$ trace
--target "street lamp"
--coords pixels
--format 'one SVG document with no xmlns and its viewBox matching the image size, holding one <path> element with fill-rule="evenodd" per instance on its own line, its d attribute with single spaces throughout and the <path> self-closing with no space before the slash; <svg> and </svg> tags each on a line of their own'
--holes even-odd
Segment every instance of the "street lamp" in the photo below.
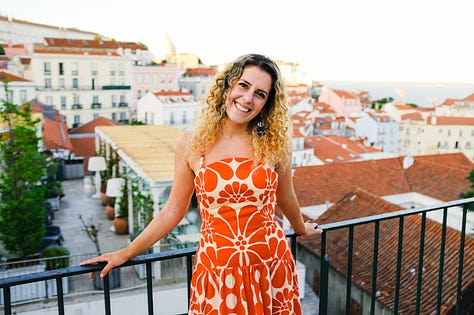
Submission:
<svg viewBox="0 0 474 315">
<path fill-rule="evenodd" d="M 106 170 L 106 162 L 104 157 L 98 156 L 93 156 L 95 157 L 90 157 L 88 161 L 88 171 L 93 172 L 95 172 L 94 183 L 95 183 L 96 193 L 91 196 L 92 198 L 96 199 L 100 199 L 101 195 L 100 186 L 101 188 L 101 180 L 100 171 L 102 171 Z"/>
</svg>

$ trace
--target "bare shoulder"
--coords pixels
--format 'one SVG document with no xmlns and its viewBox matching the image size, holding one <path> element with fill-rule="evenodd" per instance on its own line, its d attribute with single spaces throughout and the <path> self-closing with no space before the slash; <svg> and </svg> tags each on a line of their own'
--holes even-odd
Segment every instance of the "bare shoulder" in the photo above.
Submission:
<svg viewBox="0 0 474 315">
<path fill-rule="evenodd" d="M 194 166 L 199 159 L 192 149 L 192 132 L 188 131 L 182 134 L 178 140 L 176 148 L 176 153 L 177 157 L 180 157 L 188 166 L 188 167 L 194 171 Z"/>
</svg>

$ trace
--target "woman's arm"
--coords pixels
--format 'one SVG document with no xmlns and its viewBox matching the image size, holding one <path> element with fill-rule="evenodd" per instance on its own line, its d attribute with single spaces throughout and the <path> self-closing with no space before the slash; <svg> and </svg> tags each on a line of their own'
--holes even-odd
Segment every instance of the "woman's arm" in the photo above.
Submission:
<svg viewBox="0 0 474 315">
<path fill-rule="evenodd" d="M 174 180 L 168 201 L 160 211 L 147 226 L 139 236 L 124 249 L 110 253 L 106 253 L 98 257 L 83 261 L 81 265 L 90 264 L 100 262 L 107 262 L 101 273 L 101 278 L 108 274 L 113 268 L 122 264 L 138 255 L 150 247 L 165 236 L 180 222 L 187 212 L 194 189 L 194 174 L 189 166 L 185 150 L 188 134 L 184 134 L 179 140 L 176 148 L 175 157 L 175 167 Z"/>
<path fill-rule="evenodd" d="M 302 215 L 293 185 L 291 163 L 290 159 L 285 167 L 279 167 L 277 171 L 278 173 L 278 186 L 276 194 L 277 198 L 277 204 L 290 223 L 295 233 L 304 236 L 315 234 L 319 234 L 321 231 L 316 229 L 318 225 L 314 222 L 307 222 L 305 223 Z"/>
</svg>

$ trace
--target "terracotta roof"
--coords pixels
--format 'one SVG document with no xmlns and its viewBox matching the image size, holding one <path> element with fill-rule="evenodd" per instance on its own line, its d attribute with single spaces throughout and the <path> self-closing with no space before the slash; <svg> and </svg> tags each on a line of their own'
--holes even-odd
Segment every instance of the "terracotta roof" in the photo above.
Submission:
<svg viewBox="0 0 474 315">
<path fill-rule="evenodd" d="M 444 105 L 449 106 L 454 104 L 457 100 L 458 99 L 448 98 L 440 105 Z"/>
<path fill-rule="evenodd" d="M 474 117 L 466 117 L 446 116 L 431 116 L 427 118 L 427 124 L 438 125 L 468 125 L 473 126 L 474 124 Z"/>
<path fill-rule="evenodd" d="M 72 134 L 86 134 L 84 133 L 94 134 L 95 132 L 95 128 L 98 126 L 114 126 L 121 125 L 121 124 L 117 122 L 101 116 L 99 116 L 99 117 L 87 123 L 76 128 L 70 130 L 69 133 Z"/>
<path fill-rule="evenodd" d="M 73 149 L 73 145 L 71 141 L 67 132 L 68 128 L 66 121 L 59 111 L 54 109 L 52 110 L 47 107 L 36 99 L 32 99 L 34 100 L 29 101 L 31 108 L 32 112 L 36 113 L 40 113 L 42 116 L 42 127 L 43 139 L 44 147 L 49 150 L 57 150 L 62 149 L 71 150 Z"/>
<path fill-rule="evenodd" d="M 474 93 L 471 94 L 465 98 L 463 99 L 466 101 L 474 101 Z"/>
<path fill-rule="evenodd" d="M 147 48 L 142 44 L 134 42 L 124 42 L 112 40 L 99 40 L 95 39 L 91 40 L 83 39 L 57 38 L 45 37 L 44 39 L 46 44 L 50 47 L 57 47 L 80 48 L 103 49 L 107 49 L 114 50 L 119 48 L 137 50 L 147 50 Z"/>
<path fill-rule="evenodd" d="M 120 56 L 119 54 L 115 52 L 103 51 L 93 51 L 77 50 L 55 49 L 40 49 L 36 48 L 35 50 L 34 48 L 34 53 L 47 54 L 58 54 L 79 55 L 85 55 L 104 56 Z"/>
<path fill-rule="evenodd" d="M 420 242 L 420 236 L 421 216 L 416 215 L 405 217 L 404 222 L 400 298 L 399 312 L 405 314 L 415 314 L 414 298 L 417 291 L 417 276 Z M 399 219 L 380 221 L 378 255 L 376 299 L 388 308 L 393 309 L 396 268 Z M 396 211 L 400 208 L 360 188 L 356 188 L 323 213 L 318 219 L 319 224 L 337 222 Z M 436 309 L 440 252 L 439 244 L 441 243 L 442 225 L 427 218 L 426 225 L 424 247 L 421 314 L 432 314 Z M 369 294 L 372 289 L 373 262 L 374 244 L 374 227 L 371 223 L 354 228 L 354 244 L 352 262 L 352 272 L 353 284 Z M 459 248 L 461 233 L 447 226 L 446 237 L 442 306 L 445 311 L 454 306 L 457 299 L 455 295 L 458 276 L 458 266 Z M 327 232 L 327 256 L 331 267 L 344 276 L 347 276 L 348 233 L 340 230 Z M 474 255 L 465 255 L 463 269 L 464 270 L 462 288 L 465 289 L 474 282 Z M 318 235 L 299 239 L 299 243 L 317 256 L 321 256 L 320 249 L 321 239 Z M 466 254 L 474 252 L 474 239 L 466 236 L 464 249 Z"/>
<path fill-rule="evenodd" d="M 192 69 L 187 69 L 185 73 L 186 76 L 200 76 L 198 75 L 212 76 L 216 74 L 216 69 L 214 68 L 190 68 Z"/>
<path fill-rule="evenodd" d="M 411 113 L 404 114 L 401 116 L 401 120 L 421 121 L 423 121 L 424 120 L 420 112 L 413 112 Z"/>
<path fill-rule="evenodd" d="M 7 80 L 11 82 L 32 82 L 21 77 L 17 76 L 5 71 L 1 71 L 0 69 L 0 82 L 4 82 Z"/>
<path fill-rule="evenodd" d="M 158 92 L 154 92 L 153 94 L 157 96 L 189 96 L 193 94 L 191 92 L 183 91 L 160 91 Z"/>
<path fill-rule="evenodd" d="M 342 90 L 333 89 L 333 92 L 337 94 L 339 97 L 349 99 L 354 99 L 355 97 L 354 95 L 349 92 Z"/>
<path fill-rule="evenodd" d="M 99 117 L 83 125 L 73 129 L 69 130 L 70 139 L 73 146 L 73 153 L 78 157 L 84 157 L 84 170 L 85 174 L 88 174 L 88 160 L 90 156 L 95 156 L 96 152 L 95 143 L 95 128 L 99 126 L 120 126 L 121 124 L 115 121 L 99 116 Z"/>
<path fill-rule="evenodd" d="M 360 187 L 380 196 L 385 196 L 413 192 L 418 192 L 443 201 L 458 199 L 457 193 L 469 190 L 471 183 L 466 179 L 470 170 L 474 168 L 474 164 L 466 159 L 463 153 L 454 153 L 450 154 L 441 154 L 429 156 L 414 157 L 414 164 L 408 169 L 403 169 L 403 157 L 347 163 L 339 163 L 295 168 L 294 179 L 294 187 L 301 206 L 321 205 L 327 202 L 336 202 L 344 195 L 350 192 L 356 187 Z M 443 163 L 447 167 L 440 167 Z"/>
</svg>

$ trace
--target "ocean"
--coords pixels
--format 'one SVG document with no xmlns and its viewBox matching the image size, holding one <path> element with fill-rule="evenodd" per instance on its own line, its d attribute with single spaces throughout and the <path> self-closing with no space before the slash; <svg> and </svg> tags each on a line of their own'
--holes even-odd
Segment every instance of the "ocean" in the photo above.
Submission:
<svg viewBox="0 0 474 315">
<path fill-rule="evenodd" d="M 424 107 L 433 107 L 434 104 L 439 105 L 443 103 L 448 98 L 459 99 L 463 99 L 474 93 L 474 84 L 458 83 L 430 83 L 408 82 L 362 82 L 340 81 L 321 81 L 327 88 L 359 91 L 367 91 L 373 100 L 378 99 L 392 97 L 396 101 L 401 100 L 400 96 L 404 96 L 405 102 L 415 104 Z"/>
</svg>

